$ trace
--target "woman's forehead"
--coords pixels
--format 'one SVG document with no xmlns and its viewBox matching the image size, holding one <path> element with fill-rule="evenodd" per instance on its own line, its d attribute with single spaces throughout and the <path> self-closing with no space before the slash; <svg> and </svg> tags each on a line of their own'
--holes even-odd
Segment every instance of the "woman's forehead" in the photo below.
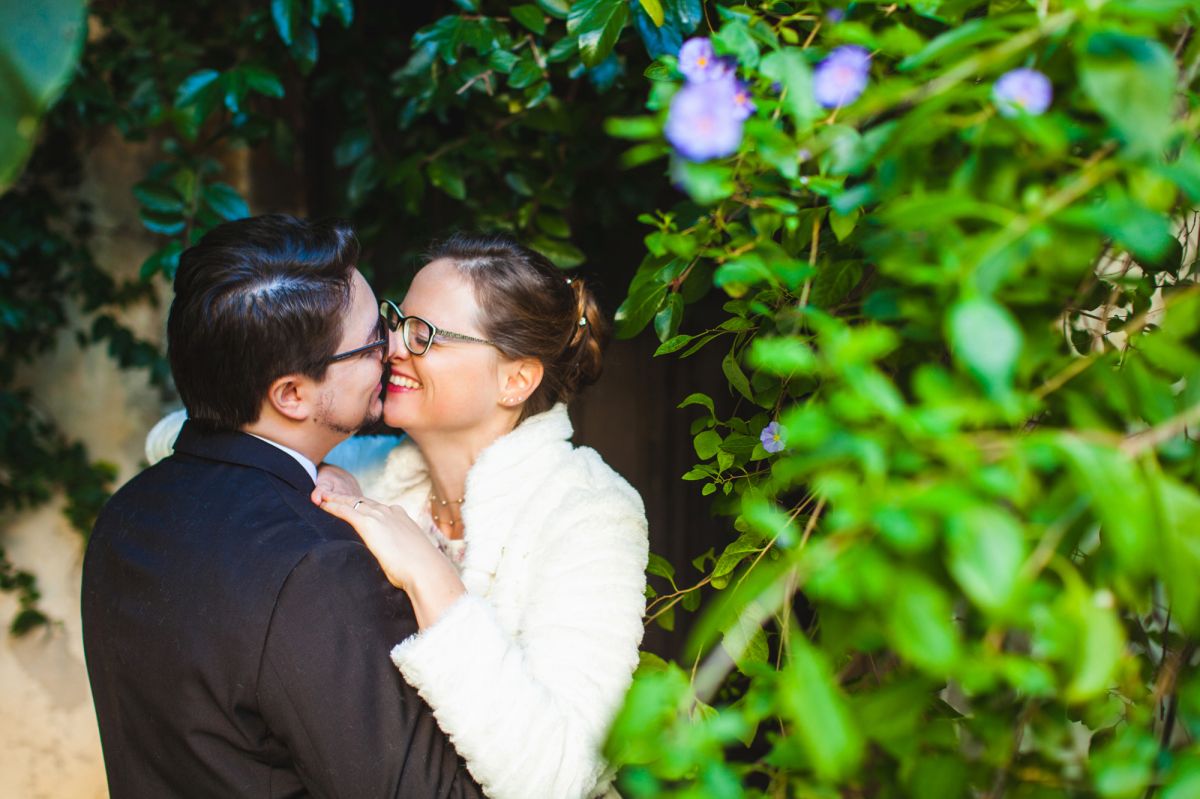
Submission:
<svg viewBox="0 0 1200 799">
<path fill-rule="evenodd" d="M 478 307 L 473 287 L 470 282 L 450 260 L 440 259 L 427 264 L 416 274 L 401 304 L 404 314 L 422 316 L 437 325 L 453 328 L 454 324 L 474 324 L 478 314 Z"/>
</svg>

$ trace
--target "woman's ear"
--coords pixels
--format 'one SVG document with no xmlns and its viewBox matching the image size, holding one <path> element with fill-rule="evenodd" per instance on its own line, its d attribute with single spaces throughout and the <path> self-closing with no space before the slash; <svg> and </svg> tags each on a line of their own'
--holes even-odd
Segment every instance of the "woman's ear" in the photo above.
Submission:
<svg viewBox="0 0 1200 799">
<path fill-rule="evenodd" d="M 294 374 L 280 377 L 270 384 L 264 404 L 276 413 L 292 421 L 305 421 L 313 412 L 312 399 L 314 395 L 312 381 L 302 375 Z"/>
<path fill-rule="evenodd" d="M 500 402 L 505 405 L 519 404 L 529 398 L 541 383 L 544 373 L 544 368 L 541 362 L 536 359 L 529 358 L 512 361 L 502 370 L 501 391 Z"/>
</svg>

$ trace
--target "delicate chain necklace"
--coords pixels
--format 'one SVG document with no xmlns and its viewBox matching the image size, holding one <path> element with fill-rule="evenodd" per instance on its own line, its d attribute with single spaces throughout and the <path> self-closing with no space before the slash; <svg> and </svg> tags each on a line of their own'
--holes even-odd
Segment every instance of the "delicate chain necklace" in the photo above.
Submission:
<svg viewBox="0 0 1200 799">
<path fill-rule="evenodd" d="M 457 506 L 461 507 L 465 500 L 465 496 L 456 500 L 439 499 L 431 490 L 430 498 L 431 514 L 435 524 L 440 524 L 442 520 L 438 513 L 439 508 L 446 509 L 452 506 Z M 449 518 L 446 521 L 449 526 L 454 527 L 456 523 L 453 512 L 446 511 Z M 461 520 L 461 509 L 457 512 Z"/>
</svg>

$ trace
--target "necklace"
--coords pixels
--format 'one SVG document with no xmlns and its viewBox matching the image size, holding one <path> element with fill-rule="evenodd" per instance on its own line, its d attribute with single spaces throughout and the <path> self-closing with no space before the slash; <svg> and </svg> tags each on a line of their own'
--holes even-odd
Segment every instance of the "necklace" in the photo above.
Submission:
<svg viewBox="0 0 1200 799">
<path fill-rule="evenodd" d="M 465 501 L 465 496 L 456 500 L 439 499 L 431 490 L 430 498 L 431 514 L 435 524 L 441 524 L 442 520 L 438 513 L 438 509 L 446 509 L 456 506 L 460 507 Z M 447 510 L 447 517 L 446 522 L 449 526 L 454 527 L 456 523 L 453 512 Z M 461 520 L 461 509 L 458 513 Z"/>
</svg>

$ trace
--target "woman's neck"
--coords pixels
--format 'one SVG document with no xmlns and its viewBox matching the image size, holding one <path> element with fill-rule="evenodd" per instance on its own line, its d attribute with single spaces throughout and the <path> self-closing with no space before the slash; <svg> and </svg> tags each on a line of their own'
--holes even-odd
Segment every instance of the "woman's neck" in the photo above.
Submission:
<svg viewBox="0 0 1200 799">
<path fill-rule="evenodd" d="M 433 510 L 444 533 L 450 531 L 445 523 L 451 517 L 457 522 L 453 527 L 454 537 L 461 537 L 460 500 L 465 499 L 467 475 L 481 453 L 499 438 L 511 430 L 516 419 L 511 419 L 489 431 L 478 429 L 455 434 L 422 432 L 409 434 L 419 449 L 428 468 L 432 492 L 439 504 Z"/>
</svg>

